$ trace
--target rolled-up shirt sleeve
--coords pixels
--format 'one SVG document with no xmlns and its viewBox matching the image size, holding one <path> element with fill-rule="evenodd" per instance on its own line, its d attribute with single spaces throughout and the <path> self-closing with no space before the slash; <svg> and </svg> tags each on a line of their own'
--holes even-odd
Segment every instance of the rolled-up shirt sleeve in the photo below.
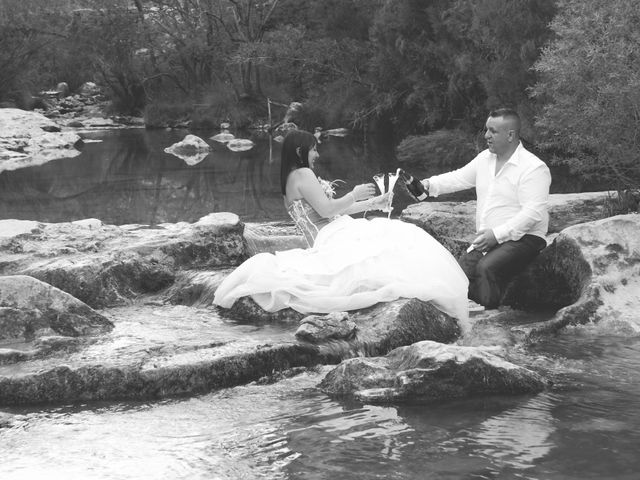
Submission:
<svg viewBox="0 0 640 480">
<path fill-rule="evenodd" d="M 518 190 L 518 198 L 520 209 L 516 214 L 507 221 L 497 226 L 492 229 L 497 241 L 500 243 L 510 240 L 518 240 L 531 231 L 532 227 L 546 219 L 548 215 L 547 210 L 551 180 L 551 176 L 548 168 L 544 165 L 538 165 L 529 172 L 523 175 Z"/>
<path fill-rule="evenodd" d="M 472 188 L 476 186 L 477 158 L 478 157 L 459 169 L 439 175 L 433 176 L 428 179 L 429 185 L 429 195 L 435 197 L 443 194 L 455 192 Z M 427 183 L 423 179 L 423 184 Z"/>
</svg>

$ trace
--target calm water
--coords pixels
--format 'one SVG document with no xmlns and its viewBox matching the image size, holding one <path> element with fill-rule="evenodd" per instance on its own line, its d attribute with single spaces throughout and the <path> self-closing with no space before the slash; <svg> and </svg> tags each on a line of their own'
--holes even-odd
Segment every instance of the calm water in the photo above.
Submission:
<svg viewBox="0 0 640 480">
<path fill-rule="evenodd" d="M 141 223 L 148 224 L 184 221 L 192 222 L 211 212 L 232 211 L 247 221 L 280 220 L 286 218 L 280 190 L 279 168 L 280 144 L 273 142 L 271 158 L 267 138 L 247 133 L 243 138 L 251 138 L 257 145 L 249 152 L 232 152 L 222 145 L 210 140 L 212 151 L 204 160 L 193 166 L 162 150 L 185 137 L 186 131 L 127 129 L 82 133 L 83 138 L 100 143 L 86 143 L 78 157 L 50 162 L 42 166 L 0 173 L 0 217 L 56 222 L 88 218 L 98 218 L 109 224 Z M 370 182 L 372 174 L 397 168 L 390 143 L 350 136 L 346 138 L 331 137 L 320 145 L 321 160 L 317 171 L 322 178 L 346 180 L 343 191 L 365 181 Z M 196 132 L 206 140 L 214 133 Z"/>
<path fill-rule="evenodd" d="M 315 388 L 326 371 L 308 372 L 271 385 L 248 385 L 193 398 L 150 403 L 116 403 L 22 409 L 0 408 L 0 479 L 180 479 L 457 479 L 640 479 L 640 338 L 636 327 L 611 322 L 569 329 L 521 352 L 523 363 L 549 373 L 555 387 L 537 396 L 486 398 L 424 406 L 366 406 L 341 403 L 328 398 Z M 182 138 L 186 132 L 126 130 L 86 134 L 87 138 L 105 140 L 85 145 L 81 156 L 38 167 L 0 174 L 0 218 L 18 218 L 54 222 L 94 217 L 113 224 L 193 221 L 213 211 L 234 211 L 246 220 L 284 219 L 284 211 L 279 191 L 278 162 L 269 162 L 268 142 L 261 140 L 252 152 L 233 153 L 217 145 L 207 159 L 192 167 L 162 150 Z M 321 145 L 321 176 L 346 179 L 349 185 L 368 180 L 373 173 L 395 169 L 392 148 L 355 138 L 333 138 Z M 277 144 L 272 155 L 277 159 L 280 151 Z"/>
<path fill-rule="evenodd" d="M 535 396 L 500 397 L 440 403 L 428 406 L 363 406 L 332 401 L 315 388 L 326 370 L 309 372 L 269 385 L 247 385 L 194 398 L 142 404 L 107 404 L 27 410 L 0 409 L 0 470 L 1 479 L 224 479 L 525 479 L 638 479 L 640 474 L 640 338 L 613 324 L 573 328 L 522 353 L 525 362 L 549 372 L 556 385 L 549 391 Z"/>
</svg>

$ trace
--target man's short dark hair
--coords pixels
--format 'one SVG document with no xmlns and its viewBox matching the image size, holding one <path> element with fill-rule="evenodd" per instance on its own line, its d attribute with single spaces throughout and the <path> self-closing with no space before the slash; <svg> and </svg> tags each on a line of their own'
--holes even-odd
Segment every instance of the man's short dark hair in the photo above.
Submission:
<svg viewBox="0 0 640 480">
<path fill-rule="evenodd" d="M 521 126 L 521 122 L 519 114 L 514 109 L 508 108 L 498 108 L 500 109 L 493 110 L 489 113 L 489 117 L 494 118 L 498 117 L 502 117 L 509 121 L 513 122 L 513 128 L 519 136 Z"/>
</svg>

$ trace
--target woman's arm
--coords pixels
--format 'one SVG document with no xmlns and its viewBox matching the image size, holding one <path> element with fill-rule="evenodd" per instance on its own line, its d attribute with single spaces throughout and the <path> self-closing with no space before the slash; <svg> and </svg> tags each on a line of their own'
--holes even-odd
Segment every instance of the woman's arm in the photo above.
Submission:
<svg viewBox="0 0 640 480">
<path fill-rule="evenodd" d="M 379 210 L 383 210 L 387 206 L 389 194 L 387 191 L 387 193 L 365 200 L 356 202 L 354 203 L 343 211 L 342 214 L 353 214 L 360 213 L 366 211 Z"/>
<path fill-rule="evenodd" d="M 327 197 L 318 180 L 314 172 L 308 168 L 300 168 L 291 173 L 296 175 L 293 187 L 296 188 L 301 197 L 305 199 L 320 215 L 326 218 L 331 218 L 339 214 L 344 213 L 358 202 L 359 203 L 372 197 L 375 191 L 375 186 L 371 184 L 357 185 L 353 190 L 342 197 L 336 199 Z M 357 208 L 363 208 L 362 204 Z"/>
</svg>

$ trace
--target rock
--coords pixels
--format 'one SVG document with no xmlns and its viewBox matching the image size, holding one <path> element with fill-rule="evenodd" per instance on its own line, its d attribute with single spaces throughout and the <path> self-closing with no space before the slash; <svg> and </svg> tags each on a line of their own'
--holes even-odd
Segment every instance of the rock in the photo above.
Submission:
<svg viewBox="0 0 640 480">
<path fill-rule="evenodd" d="M 65 349 L 67 353 L 50 357 L 29 358 L 25 354 L 18 368 L 14 365 L 0 366 L 0 406 L 36 404 L 55 402 L 80 402 L 104 400 L 147 400 L 204 393 L 213 390 L 249 383 L 288 369 L 315 366 L 321 361 L 315 346 L 292 342 L 282 334 L 269 344 L 248 335 L 242 335 L 237 338 L 219 337 L 224 328 L 216 317 L 171 318 L 169 323 L 158 322 L 159 317 L 153 315 L 151 310 L 140 312 L 130 319 L 124 309 L 113 315 L 116 327 L 105 339 L 88 344 L 76 352 L 74 345 L 57 338 L 40 339 L 42 346 L 58 349 Z"/>
<path fill-rule="evenodd" d="M 428 201 L 410 205 L 403 211 L 400 218 L 405 221 L 418 225 L 433 236 L 452 252 L 457 257 L 464 252 L 474 238 L 476 226 L 475 221 L 476 201 L 462 202 L 442 202 Z M 572 225 L 597 220 L 608 216 L 608 204 L 618 196 L 615 192 L 589 192 L 576 194 L 552 194 L 549 198 L 549 234 L 554 234 Z"/>
<path fill-rule="evenodd" d="M 255 146 L 254 142 L 248 139 L 232 139 L 226 143 L 227 148 L 234 152 L 242 152 L 250 150 Z"/>
<path fill-rule="evenodd" d="M 317 344 L 337 339 L 340 340 L 348 340 L 354 337 L 357 327 L 355 323 L 351 321 L 347 312 L 333 312 L 326 315 L 312 315 L 304 318 L 295 334 L 296 337 L 304 341 Z"/>
<path fill-rule="evenodd" d="M 73 157 L 79 155 L 80 151 L 74 148 L 81 139 L 77 134 L 70 132 L 59 132 L 59 126 L 41 114 L 12 108 L 0 109 L 0 172 L 6 170 L 13 170 L 28 166 L 39 165 L 56 159 Z"/>
<path fill-rule="evenodd" d="M 99 220 L 57 224 L 22 225 L 22 234 L 0 238 L 0 275 L 30 275 L 63 290 L 95 308 L 120 304 L 143 293 L 156 292 L 171 285 L 179 269 L 204 268 L 238 264 L 247 256 L 242 235 L 243 226 L 235 214 L 219 213 L 209 215 L 194 223 L 164 224 L 153 228 L 133 225 L 119 227 L 100 224 Z M 6 222 L 16 229 L 14 221 L 0 221 L 0 232 Z"/>
<path fill-rule="evenodd" d="M 209 307 L 213 305 L 213 299 L 217 288 L 225 277 L 232 271 L 232 269 L 216 270 L 203 271 L 199 270 L 188 270 L 178 273 L 174 282 L 163 294 L 163 302 L 167 302 L 174 305 L 185 305 L 193 307 Z"/>
<path fill-rule="evenodd" d="M 284 140 L 284 138 L 289 131 L 293 130 L 297 130 L 298 128 L 297 124 L 289 121 L 285 121 L 285 122 L 279 125 L 273 130 L 273 134 L 274 140 L 280 143 Z"/>
<path fill-rule="evenodd" d="M 333 129 L 329 129 L 325 131 L 324 132 L 325 135 L 329 136 L 344 137 L 350 134 L 351 133 L 349 129 L 345 128 L 335 128 Z"/>
<path fill-rule="evenodd" d="M 235 139 L 235 136 L 232 134 L 227 130 L 224 130 L 219 133 L 211 137 L 210 138 L 210 139 L 219 143 L 221 143 L 225 144 Z"/>
<path fill-rule="evenodd" d="M 61 129 L 58 125 L 54 126 L 49 125 L 47 126 L 40 127 L 45 131 L 48 132 L 60 132 L 61 130 Z"/>
<path fill-rule="evenodd" d="M 43 224 L 35 221 L 25 220 L 18 220 L 10 219 L 8 220 L 0 220 L 0 246 L 6 238 L 8 242 L 13 237 L 15 237 L 24 234 L 32 233 L 41 228 Z"/>
<path fill-rule="evenodd" d="M 502 303 L 519 309 L 545 311 L 554 311 L 572 304 L 578 301 L 591 278 L 592 271 L 579 245 L 571 239 L 560 234 L 528 267 L 511 282 L 506 291 Z"/>
<path fill-rule="evenodd" d="M 273 253 L 280 251 L 296 248 L 308 248 L 307 240 L 299 232 L 294 225 L 277 222 L 266 222 L 264 223 L 246 223 L 243 235 L 246 243 L 248 255 L 253 255 L 264 252 Z"/>
<path fill-rule="evenodd" d="M 71 120 L 73 121 L 69 121 L 67 124 L 68 127 L 77 128 L 84 128 L 85 126 L 81 121 L 75 120 Z"/>
<path fill-rule="evenodd" d="M 201 162 L 210 153 L 210 146 L 203 140 L 195 135 L 187 134 L 183 140 L 172 145 L 164 149 L 165 153 L 172 154 L 185 161 L 189 165 L 194 165 Z"/>
<path fill-rule="evenodd" d="M 93 82 L 85 82 L 78 88 L 78 93 L 83 96 L 92 96 L 99 95 L 102 89 Z"/>
<path fill-rule="evenodd" d="M 344 361 L 322 380 L 320 388 L 330 396 L 352 398 L 365 403 L 393 403 L 400 402 L 421 403 L 483 395 L 537 393 L 545 388 L 546 382 L 541 376 L 534 372 L 506 361 L 485 349 L 447 345 L 431 341 L 423 341 L 408 346 L 397 348 L 384 357 L 370 358 L 356 358 Z"/>
<path fill-rule="evenodd" d="M 563 230 L 527 270 L 510 287 L 505 301 L 515 305 L 526 305 L 537 302 L 562 306 L 552 319 L 516 328 L 521 332 L 528 335 L 552 332 L 570 324 L 580 324 L 602 320 L 624 322 L 632 331 L 640 332 L 640 324 L 637 313 L 640 308 L 640 216 L 636 214 L 626 214 L 572 226 Z"/>
<path fill-rule="evenodd" d="M 260 307 L 251 297 L 242 297 L 235 301 L 231 308 L 227 309 L 219 308 L 223 316 L 230 318 L 243 323 L 252 323 L 256 324 L 269 323 L 298 323 L 304 316 L 304 315 L 289 308 L 284 309 L 274 312 L 267 312 Z"/>
<path fill-rule="evenodd" d="M 65 82 L 61 82 L 57 84 L 56 88 L 57 96 L 60 97 L 65 97 L 70 94 L 68 93 L 70 92 L 68 84 Z"/>
<path fill-rule="evenodd" d="M 355 324 L 354 335 L 338 339 L 336 335 L 331 335 L 329 328 L 326 332 L 326 341 L 320 343 L 320 334 L 313 341 L 319 345 L 320 353 L 329 361 L 338 361 L 343 358 L 359 355 L 377 355 L 384 354 L 394 348 L 423 340 L 431 340 L 448 343 L 456 340 L 461 333 L 461 327 L 455 319 L 437 309 L 430 303 L 414 299 L 402 299 L 391 302 L 380 303 L 368 308 L 350 312 L 348 322 Z M 298 323 L 308 316 L 290 309 L 285 309 L 272 313 L 263 311 L 250 297 L 243 297 L 236 301 L 230 309 L 220 309 L 223 316 L 242 322 L 257 324 L 272 323 Z M 313 316 L 313 322 L 319 325 L 323 322 L 338 324 L 335 317 L 340 313 L 326 316 Z M 312 328 L 304 326 L 301 340 L 307 341 L 312 337 L 304 335 Z M 351 325 L 347 322 L 346 329 L 351 329 Z"/>
<path fill-rule="evenodd" d="M 113 328 L 113 324 L 105 317 L 70 295 L 58 289 L 29 276 L 18 275 L 0 277 L 0 340 L 28 340 L 52 332 L 61 335 L 74 337 L 84 335 L 94 335 L 108 332 Z"/>
</svg>

